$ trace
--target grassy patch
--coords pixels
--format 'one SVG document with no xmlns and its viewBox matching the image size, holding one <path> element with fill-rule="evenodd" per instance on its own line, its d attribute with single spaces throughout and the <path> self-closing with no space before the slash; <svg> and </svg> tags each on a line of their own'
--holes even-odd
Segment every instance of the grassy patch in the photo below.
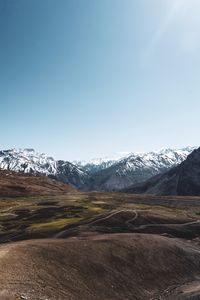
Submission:
<svg viewBox="0 0 200 300">
<path fill-rule="evenodd" d="M 76 218 L 65 218 L 54 220 L 48 222 L 42 223 L 37 223 L 31 224 L 27 231 L 32 231 L 30 232 L 37 231 L 43 231 L 60 229 L 67 225 L 75 223 L 82 220 L 82 218 L 80 217 Z"/>
<path fill-rule="evenodd" d="M 95 216 L 107 212 L 118 209 L 131 209 L 156 212 L 160 214 L 172 215 L 188 215 L 198 218 L 200 215 L 200 203 L 199 198 L 177 197 L 159 197 L 140 195 L 142 196 L 117 193 L 102 193 L 94 192 L 90 193 L 73 193 L 61 195 L 26 197 L 0 197 L 0 241 L 5 239 L 4 235 L 7 234 L 11 241 L 10 234 L 23 234 L 29 237 L 36 233 L 36 235 L 41 232 L 43 236 L 54 236 L 54 233 L 66 226 Z"/>
<path fill-rule="evenodd" d="M 94 213 L 101 213 L 105 211 L 105 209 L 101 207 L 93 206 L 89 207 L 88 206 L 88 211 Z"/>
</svg>

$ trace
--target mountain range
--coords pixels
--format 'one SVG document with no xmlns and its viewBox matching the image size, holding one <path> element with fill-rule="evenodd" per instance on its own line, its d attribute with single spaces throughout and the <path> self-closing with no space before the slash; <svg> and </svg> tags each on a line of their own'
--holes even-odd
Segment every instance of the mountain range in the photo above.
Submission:
<svg viewBox="0 0 200 300">
<path fill-rule="evenodd" d="M 77 166 L 67 161 L 60 160 L 56 160 L 51 157 L 47 156 L 46 154 L 37 152 L 33 149 L 11 149 L 9 150 L 4 150 L 0 151 L 0 169 L 13 171 L 23 173 L 40 174 L 45 175 L 71 185 L 79 189 L 82 189 L 86 181 L 91 177 L 84 171 Z"/>
<path fill-rule="evenodd" d="M 140 183 L 146 181 L 146 180 L 179 164 L 187 158 L 187 157 L 195 148 L 186 148 L 175 150 L 171 149 L 167 149 L 157 152 L 141 153 L 135 154 L 131 154 L 121 159 L 114 162 L 108 167 L 92 174 L 92 179 L 88 188 L 89 190 L 108 191 L 117 191 L 130 186 L 130 185 Z M 86 166 L 88 167 L 88 163 Z M 84 165 L 82 168 L 84 169 Z"/>
<path fill-rule="evenodd" d="M 57 180 L 71 185 L 81 190 L 88 191 L 94 190 L 101 191 L 117 191 L 128 187 L 132 185 L 139 184 L 156 175 L 162 173 L 183 162 L 187 157 L 195 148 L 193 147 L 187 147 L 187 148 L 172 150 L 174 149 L 167 149 L 157 152 L 142 153 L 136 154 L 132 153 L 122 158 L 112 159 L 98 159 L 86 162 L 72 162 L 61 160 L 57 160 L 42 153 L 38 153 L 33 149 L 13 149 L 0 151 L 0 168 L 4 170 L 8 170 L 21 173 L 42 174 Z"/>
<path fill-rule="evenodd" d="M 200 195 L 200 148 L 193 151 L 182 163 L 175 167 L 163 173 L 151 178 L 145 182 L 138 185 L 134 185 L 124 190 L 125 192 L 138 193 L 152 194 L 157 195 L 166 195 L 191 196 L 195 196 Z"/>
</svg>

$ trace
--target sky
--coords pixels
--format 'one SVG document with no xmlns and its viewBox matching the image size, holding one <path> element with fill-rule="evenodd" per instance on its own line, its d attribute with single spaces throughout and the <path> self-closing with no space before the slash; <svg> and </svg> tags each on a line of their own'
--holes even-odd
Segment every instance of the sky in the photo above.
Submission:
<svg viewBox="0 0 200 300">
<path fill-rule="evenodd" d="M 166 148 L 179 148 L 187 146 L 198 146 L 200 126 L 199 114 L 200 110 L 200 0 L 0 0 L 0 149 L 21 148 L 32 148 L 50 155 L 58 159 L 79 160 L 108 156 L 118 153 L 151 151 Z"/>
</svg>

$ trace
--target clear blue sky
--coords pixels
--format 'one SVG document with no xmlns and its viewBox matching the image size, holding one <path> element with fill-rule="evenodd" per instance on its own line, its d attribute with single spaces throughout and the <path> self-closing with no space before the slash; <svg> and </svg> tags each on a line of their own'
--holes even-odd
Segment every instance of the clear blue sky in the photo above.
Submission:
<svg viewBox="0 0 200 300">
<path fill-rule="evenodd" d="M 34 148 L 39 151 L 45 152 L 55 157 L 71 160 L 76 159 L 84 159 L 115 154 L 116 152 L 145 151 L 155 150 L 166 147 L 179 147 L 199 144 L 200 118 L 200 0 L 0 0 L 0 141 L 1 149 L 20 147 Z"/>
</svg>

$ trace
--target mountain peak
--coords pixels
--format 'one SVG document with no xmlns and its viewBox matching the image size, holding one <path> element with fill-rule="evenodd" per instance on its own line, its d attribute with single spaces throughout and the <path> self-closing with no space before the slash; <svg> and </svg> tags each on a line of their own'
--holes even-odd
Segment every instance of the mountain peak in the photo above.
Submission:
<svg viewBox="0 0 200 300">
<path fill-rule="evenodd" d="M 133 185 L 124 191 L 135 193 L 140 193 L 162 195 L 173 195 L 188 196 L 186 195 L 195 196 L 200 196 L 200 148 L 198 148 L 188 155 L 188 156 L 182 163 L 175 167 L 169 170 L 164 173 L 151 178 L 145 182 L 138 185 Z"/>
<path fill-rule="evenodd" d="M 17 172 L 36 174 L 41 174 L 52 177 L 65 183 L 69 183 L 77 188 L 84 190 L 91 190 L 114 191 L 122 189 L 134 184 L 143 182 L 153 176 L 166 171 L 184 161 L 187 157 L 196 147 L 186 147 L 182 149 L 163 149 L 159 151 L 143 153 L 131 153 L 123 157 L 116 155 L 112 157 L 101 158 L 83 162 L 72 162 L 60 160 L 56 160 L 43 153 L 40 153 L 31 148 L 4 150 L 0 151 L 0 168 Z"/>
</svg>

